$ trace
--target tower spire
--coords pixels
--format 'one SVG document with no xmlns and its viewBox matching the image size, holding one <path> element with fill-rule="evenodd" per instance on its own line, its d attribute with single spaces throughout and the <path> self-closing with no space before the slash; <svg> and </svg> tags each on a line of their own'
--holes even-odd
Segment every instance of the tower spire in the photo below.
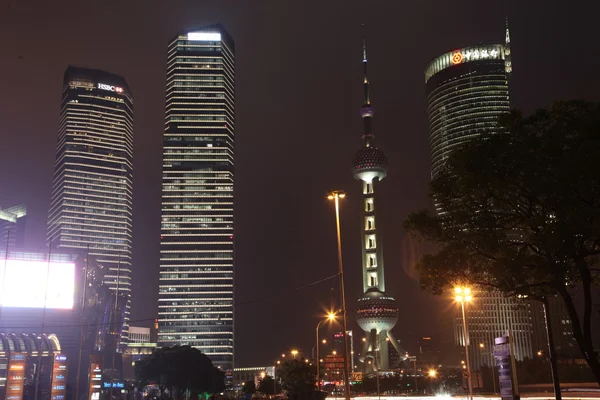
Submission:
<svg viewBox="0 0 600 400">
<path fill-rule="evenodd" d="M 365 141 L 365 147 L 369 147 L 373 146 L 374 136 L 371 129 L 371 121 L 374 113 L 374 109 L 371 105 L 369 91 L 369 82 L 367 72 L 367 58 L 366 41 L 364 33 L 364 25 L 363 23 L 362 54 L 362 60 L 364 72 L 364 78 L 363 82 L 364 92 L 364 103 L 360 110 L 361 116 L 363 119 L 363 138 Z"/>
<path fill-rule="evenodd" d="M 363 59 L 362 59 L 364 71 L 364 104 L 365 106 L 370 105 L 369 88 L 369 84 L 367 72 L 367 57 L 366 40 L 364 34 L 362 40 L 363 44 Z M 363 27 L 364 29 L 364 24 Z"/>
</svg>

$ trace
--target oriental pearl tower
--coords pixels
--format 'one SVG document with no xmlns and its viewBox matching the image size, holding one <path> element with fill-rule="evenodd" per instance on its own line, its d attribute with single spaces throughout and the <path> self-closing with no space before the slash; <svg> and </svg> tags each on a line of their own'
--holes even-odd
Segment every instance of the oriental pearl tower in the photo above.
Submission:
<svg viewBox="0 0 600 400">
<path fill-rule="evenodd" d="M 359 360 L 364 363 L 364 371 L 368 373 L 374 371 L 389 369 L 389 361 L 388 344 L 391 343 L 402 356 L 401 350 L 391 331 L 397 322 L 399 314 L 395 299 L 385 293 L 384 265 L 381 232 L 377 229 L 376 216 L 376 193 L 380 183 L 387 175 L 388 162 L 383 152 L 374 146 L 374 135 L 372 131 L 372 120 L 374 112 L 369 95 L 369 81 L 367 75 L 367 57 L 365 40 L 363 38 L 364 94 L 364 104 L 360 110 L 364 128 L 362 137 L 364 142 L 364 147 L 357 152 L 352 163 L 352 172 L 355 178 L 362 182 L 363 203 L 362 240 L 362 257 L 363 293 L 358 300 L 356 311 L 358 324 L 366 332 L 366 339 Z"/>
</svg>

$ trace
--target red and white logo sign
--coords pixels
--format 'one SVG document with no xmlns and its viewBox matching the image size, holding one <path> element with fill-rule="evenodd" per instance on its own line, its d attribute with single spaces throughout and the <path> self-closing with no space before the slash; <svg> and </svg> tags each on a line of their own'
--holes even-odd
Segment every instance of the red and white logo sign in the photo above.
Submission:
<svg viewBox="0 0 600 400">
<path fill-rule="evenodd" d="M 116 92 L 122 94 L 124 91 L 124 89 L 120 87 L 116 86 L 108 85 L 109 84 L 98 83 L 98 89 L 107 90 L 107 91 Z"/>
</svg>

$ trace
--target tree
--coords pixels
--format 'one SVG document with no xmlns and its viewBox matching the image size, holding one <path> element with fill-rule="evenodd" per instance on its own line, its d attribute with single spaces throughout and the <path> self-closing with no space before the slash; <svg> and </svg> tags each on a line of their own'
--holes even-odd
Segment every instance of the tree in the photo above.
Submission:
<svg viewBox="0 0 600 400">
<path fill-rule="evenodd" d="M 475 284 L 482 288 L 542 299 L 558 295 L 566 306 L 577 343 L 596 380 L 600 383 L 600 362 L 594 348 L 591 327 L 593 313 L 592 296 L 594 286 L 598 285 L 600 246 L 600 175 L 597 170 L 600 153 L 600 104 L 581 101 L 556 102 L 550 109 L 543 109 L 526 118 L 515 110 L 503 120 L 507 133 L 477 136 L 451 154 L 444 169 L 430 183 L 430 196 L 444 212 L 437 214 L 427 210 L 411 214 L 403 225 L 408 231 L 438 245 L 437 252 L 423 257 L 418 264 L 423 288 L 439 294 L 457 282 Z M 574 294 L 582 298 L 581 310 L 575 305 Z"/>
<path fill-rule="evenodd" d="M 251 380 L 249 381 L 244 382 L 242 389 L 242 392 L 246 394 L 254 394 L 256 391 L 256 386 L 254 381 Z"/>
<path fill-rule="evenodd" d="M 267 395 L 273 395 L 279 393 L 280 389 L 280 385 L 276 384 L 272 376 L 267 375 L 259 381 L 259 385 L 257 389 L 257 391 Z"/>
<path fill-rule="evenodd" d="M 224 388 L 224 373 L 214 366 L 208 357 L 195 348 L 188 346 L 174 346 L 159 349 L 147 358 L 137 362 L 135 366 L 136 384 L 140 388 L 152 383 L 157 384 L 162 394 L 167 389 L 171 398 L 182 398 L 188 390 L 191 398 L 196 399 L 200 393 L 207 393 L 212 394 L 222 392 Z"/>
<path fill-rule="evenodd" d="M 316 369 L 307 363 L 297 360 L 286 360 L 281 366 L 278 371 L 278 375 L 281 380 L 281 385 L 282 389 L 288 391 L 290 399 L 305 399 L 312 396 L 316 385 Z"/>
</svg>

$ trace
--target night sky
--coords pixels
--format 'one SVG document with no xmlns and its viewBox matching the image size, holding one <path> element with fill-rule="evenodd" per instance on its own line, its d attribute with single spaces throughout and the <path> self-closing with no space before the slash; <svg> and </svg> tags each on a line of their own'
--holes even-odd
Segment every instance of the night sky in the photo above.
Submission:
<svg viewBox="0 0 600 400">
<path fill-rule="evenodd" d="M 410 352 L 416 349 L 416 340 L 427 334 L 442 344 L 452 342 L 449 318 L 450 301 L 421 292 L 415 279 L 414 262 L 425 246 L 410 240 L 400 226 L 409 212 L 428 206 L 429 154 L 423 70 L 429 60 L 446 51 L 469 44 L 504 41 L 504 12 L 508 13 L 511 30 L 513 64 L 512 105 L 530 111 L 559 99 L 579 98 L 600 100 L 600 49 L 598 44 L 597 7 L 592 1 L 432 1 L 328 1 L 243 0 L 233 1 L 115 1 L 51 1 L 3 0 L 0 7 L 0 205 L 9 206 L 23 202 L 28 205 L 27 242 L 31 249 L 44 250 L 46 220 L 50 199 L 63 73 L 68 64 L 101 69 L 124 76 L 133 92 L 135 120 L 133 321 L 154 318 L 157 311 L 161 154 L 161 138 L 164 122 L 166 51 L 168 41 L 180 32 L 220 21 L 236 40 L 236 254 L 236 365 L 242 366 L 272 363 L 278 354 L 295 346 L 310 353 L 318 316 L 337 296 L 334 280 L 299 289 L 295 288 L 336 274 L 337 264 L 333 205 L 324 198 L 328 190 L 343 189 L 349 194 L 342 204 L 342 233 L 350 326 L 356 329 L 353 312 L 361 287 L 360 255 L 361 185 L 350 174 L 350 160 L 362 144 L 359 110 L 362 103 L 361 23 L 366 25 L 376 144 L 389 156 L 390 171 L 380 187 L 378 227 L 383 228 L 387 289 L 400 303 L 400 320 L 394 332 Z"/>
</svg>

